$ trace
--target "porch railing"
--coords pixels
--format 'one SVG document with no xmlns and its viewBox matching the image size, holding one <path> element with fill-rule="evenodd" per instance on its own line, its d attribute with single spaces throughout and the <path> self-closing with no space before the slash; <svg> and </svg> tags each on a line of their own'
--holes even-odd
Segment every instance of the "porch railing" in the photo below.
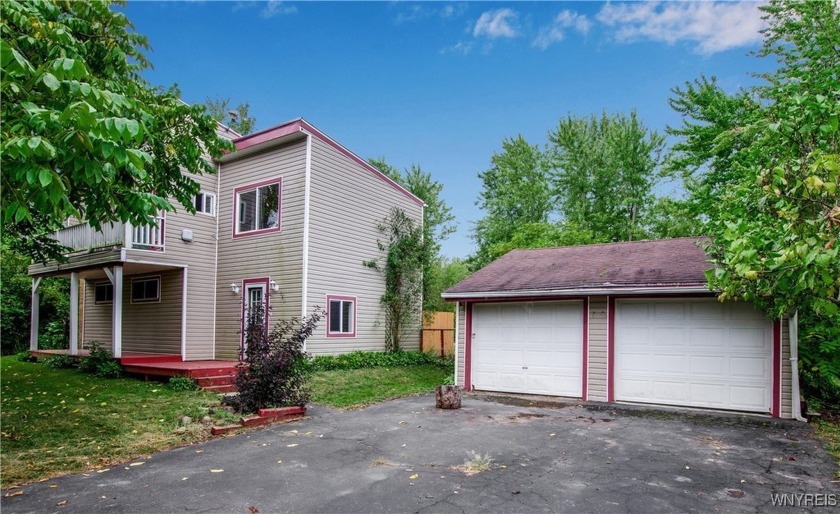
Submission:
<svg viewBox="0 0 840 514">
<path fill-rule="evenodd" d="M 135 227 L 126 223 L 110 223 L 103 225 L 99 230 L 95 230 L 86 223 L 79 224 L 64 228 L 52 236 L 63 246 L 70 248 L 70 253 L 90 251 L 101 248 L 114 247 L 122 247 L 161 251 L 165 249 L 165 218 L 161 216 L 154 219 L 157 226 L 147 225 Z"/>
<path fill-rule="evenodd" d="M 52 236 L 63 246 L 69 247 L 72 252 L 86 251 L 104 247 L 123 246 L 125 242 L 125 225 L 122 223 L 111 223 L 103 225 L 100 230 L 93 230 L 87 223 L 83 223 L 64 228 Z"/>
<path fill-rule="evenodd" d="M 165 219 L 162 217 L 156 217 L 155 222 L 156 226 L 152 225 L 147 225 L 134 227 L 132 231 L 132 247 L 137 248 L 151 250 L 157 250 L 162 251 L 164 247 Z"/>
</svg>

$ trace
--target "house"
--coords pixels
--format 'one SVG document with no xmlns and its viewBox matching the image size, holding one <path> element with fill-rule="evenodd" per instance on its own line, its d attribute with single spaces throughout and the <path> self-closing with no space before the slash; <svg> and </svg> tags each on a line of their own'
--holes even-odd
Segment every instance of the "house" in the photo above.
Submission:
<svg viewBox="0 0 840 514">
<path fill-rule="evenodd" d="M 798 377 L 796 370 L 796 327 L 785 320 L 771 320 L 746 302 L 719 302 L 708 288 L 704 272 L 711 267 L 701 246 L 703 239 L 683 238 L 528 250 L 513 250 L 443 293 L 445 299 L 457 302 L 456 382 L 467 389 L 563 396 L 603 402 L 626 402 L 752 412 L 787 418 L 799 416 Z"/>
<path fill-rule="evenodd" d="M 196 215 L 182 209 L 159 216 L 155 227 L 114 223 L 94 232 L 87 224 L 72 224 L 55 235 L 62 244 L 72 248 L 67 261 L 33 265 L 28 269 L 33 281 L 31 350 L 37 350 L 38 326 L 38 285 L 42 276 L 67 276 L 71 283 L 70 354 L 96 340 L 120 359 L 130 355 L 157 356 L 179 361 L 238 360 L 242 346 L 243 318 L 253 304 L 268 305 L 269 320 L 311 314 L 316 306 L 328 311 L 315 334 L 305 344 L 311 354 L 333 354 L 354 350 L 384 350 L 385 331 L 380 298 L 384 291 L 384 278 L 362 262 L 379 257 L 377 225 L 396 207 L 422 225 L 424 203 L 385 175 L 302 118 L 242 137 L 220 125 L 217 133 L 232 140 L 236 150 L 217 160 L 217 174 L 194 177 L 202 187 L 195 199 Z M 419 328 L 408 340 L 409 349 L 419 346 Z"/>
</svg>

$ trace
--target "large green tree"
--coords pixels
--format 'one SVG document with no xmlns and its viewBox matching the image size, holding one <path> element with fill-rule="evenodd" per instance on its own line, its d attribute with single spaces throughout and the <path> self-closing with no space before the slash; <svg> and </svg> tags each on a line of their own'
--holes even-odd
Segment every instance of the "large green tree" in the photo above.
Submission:
<svg viewBox="0 0 840 514">
<path fill-rule="evenodd" d="M 214 167 L 205 160 L 205 153 L 216 157 L 231 146 L 215 134 L 215 122 L 200 105 L 191 107 L 180 100 L 178 90 L 153 88 L 140 74 L 150 65 L 143 52 L 149 47 L 145 37 L 134 32 L 132 24 L 114 3 L 52 0 L 0 1 L 0 116 L 2 120 L 2 218 L 5 238 L 37 260 L 60 258 L 61 248 L 48 236 L 70 217 L 87 220 L 95 228 L 112 221 L 146 224 L 161 210 L 173 210 L 172 198 L 191 211 L 198 185 L 188 174 L 213 173 Z"/>
<path fill-rule="evenodd" d="M 654 198 L 653 189 L 661 177 L 661 156 L 664 146 L 664 137 L 645 127 L 633 112 L 629 115 L 620 114 L 583 117 L 569 116 L 561 120 L 555 130 L 549 132 L 549 143 L 545 149 L 530 144 L 521 136 L 503 141 L 502 152 L 493 155 L 491 168 L 479 174 L 483 186 L 477 204 L 486 213 L 473 229 L 477 250 L 468 263 L 475 270 L 515 248 L 534 248 L 629 240 L 646 237 L 688 235 L 684 232 L 692 225 L 677 220 L 682 204 L 675 200 Z M 654 219 L 654 213 L 663 217 Z"/>
<path fill-rule="evenodd" d="M 422 256 L 423 284 L 422 290 L 424 309 L 433 311 L 439 304 L 438 300 L 443 290 L 439 286 L 441 278 L 437 275 L 442 271 L 439 265 L 441 243 L 456 230 L 455 218 L 442 196 L 443 185 L 432 178 L 431 173 L 423 171 L 421 167 L 414 164 L 401 171 L 381 157 L 377 159 L 368 159 L 371 164 L 425 202 L 422 231 L 424 244 Z"/>
<path fill-rule="evenodd" d="M 474 269 L 480 268 L 501 255 L 505 250 L 499 246 L 512 240 L 517 232 L 536 225 L 550 231 L 549 218 L 553 209 L 553 195 L 548 175 L 549 163 L 546 153 L 537 146 L 530 144 L 522 135 L 502 141 L 502 151 L 491 156 L 491 168 L 478 174 L 483 185 L 476 203 L 484 212 L 484 217 L 476 223 L 473 233 L 477 246 L 476 253 L 470 258 L 470 266 Z"/>
<path fill-rule="evenodd" d="M 837 240 L 840 235 L 840 25 L 840 7 L 834 1 L 791 1 L 773 0 L 762 8 L 767 25 L 760 57 L 777 59 L 777 70 L 763 75 L 760 84 L 729 96 L 712 81 L 701 79 L 675 91 L 671 104 L 685 117 L 683 125 L 670 131 L 679 138 L 670 162 L 691 174 L 692 199 L 706 223 L 705 231 L 714 241 L 707 249 L 717 268 L 709 274 L 710 285 L 723 297 L 750 300 L 775 317 L 789 315 L 798 309 L 803 311 L 802 368 L 813 389 L 832 389 L 836 396 L 840 364 L 840 251 Z"/>
<path fill-rule="evenodd" d="M 644 126 L 634 111 L 628 116 L 622 114 L 594 116 L 583 118 L 569 116 L 559 122 L 557 129 L 549 133 L 553 164 L 552 178 L 562 218 L 596 234 L 596 238 L 608 241 L 634 240 L 648 235 L 644 224 L 647 207 L 653 203 L 652 189 L 659 177 L 659 169 L 665 138 Z"/>
</svg>

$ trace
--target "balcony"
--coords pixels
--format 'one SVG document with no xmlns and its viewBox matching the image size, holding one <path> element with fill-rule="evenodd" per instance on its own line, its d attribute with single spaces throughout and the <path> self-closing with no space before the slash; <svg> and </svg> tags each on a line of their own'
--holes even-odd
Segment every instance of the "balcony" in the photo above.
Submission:
<svg viewBox="0 0 840 514">
<path fill-rule="evenodd" d="M 163 251 L 165 247 L 165 219 L 162 215 L 155 218 L 155 225 L 147 225 L 134 227 L 127 223 L 111 223 L 103 225 L 98 231 L 93 229 L 86 223 L 79 224 L 64 228 L 56 233 L 53 238 L 66 247 L 70 248 L 69 253 L 89 252 L 103 248 L 121 247 L 155 251 Z"/>
</svg>

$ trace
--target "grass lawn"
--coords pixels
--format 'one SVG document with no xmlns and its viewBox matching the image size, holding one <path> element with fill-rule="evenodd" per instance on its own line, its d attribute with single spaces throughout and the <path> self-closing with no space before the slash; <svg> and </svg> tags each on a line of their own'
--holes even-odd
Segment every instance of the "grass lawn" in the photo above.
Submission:
<svg viewBox="0 0 840 514">
<path fill-rule="evenodd" d="M 451 369 L 433 365 L 419 365 L 415 366 L 348 370 L 324 371 L 313 374 L 311 382 L 314 403 L 340 408 L 358 407 L 389 399 L 434 391 L 435 387 L 444 383 L 451 373 Z"/>
<path fill-rule="evenodd" d="M 834 417 L 829 420 L 822 420 L 814 422 L 814 428 L 816 435 L 826 443 L 826 448 L 830 454 L 834 457 L 837 467 L 835 471 L 835 478 L 840 481 L 840 417 Z"/>
<path fill-rule="evenodd" d="M 70 369 L 52 369 L 42 364 L 20 362 L 13 356 L 0 359 L 2 405 L 0 459 L 2 488 L 16 483 L 41 479 L 58 474 L 102 467 L 160 450 L 209 438 L 209 429 L 199 422 L 209 409 L 219 406 L 219 395 L 198 391 L 174 391 L 164 384 L 127 379 L 102 379 Z M 214 418 L 231 419 L 232 415 L 220 409 L 215 409 Z M 186 427 L 179 428 L 183 416 L 189 416 L 195 421 Z"/>
<path fill-rule="evenodd" d="M 2 415 L 0 419 L 0 486 L 6 487 L 19 483 L 45 479 L 56 475 L 106 467 L 161 450 L 210 438 L 209 429 L 199 421 L 212 409 L 216 424 L 235 422 L 239 418 L 219 408 L 219 395 L 198 391 L 174 391 L 164 384 L 130 379 L 104 379 L 69 369 L 52 369 L 42 364 L 21 362 L 11 356 L 0 359 L 0 396 L 2 400 Z M 447 379 L 450 370 L 434 365 L 317 372 L 312 376 L 313 402 L 339 408 L 357 407 L 392 398 L 432 391 Z M 186 427 L 180 426 L 183 415 L 191 417 L 194 422 Z"/>
</svg>

